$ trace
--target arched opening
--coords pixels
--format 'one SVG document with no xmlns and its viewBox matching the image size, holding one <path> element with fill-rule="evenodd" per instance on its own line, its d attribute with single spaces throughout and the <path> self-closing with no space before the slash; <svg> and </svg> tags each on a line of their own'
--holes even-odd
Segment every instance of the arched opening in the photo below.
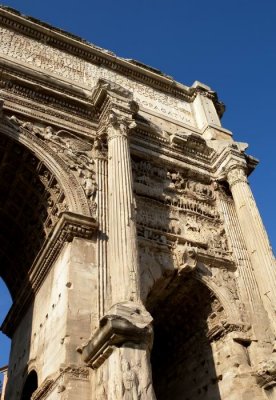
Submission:
<svg viewBox="0 0 276 400">
<path fill-rule="evenodd" d="M 0 142 L 0 237 L 0 275 L 5 282 L 14 300 L 26 279 L 29 270 L 34 260 L 58 219 L 60 213 L 67 209 L 64 193 L 56 179 L 43 163 L 27 148 L 4 135 L 1 135 Z"/>
<path fill-rule="evenodd" d="M 28 148 L 3 134 L 0 137 L 0 276 L 3 280 L 0 287 L 1 295 L 1 302 L 5 301 L 5 307 L 0 307 L 2 320 L 6 317 L 6 313 L 10 307 L 12 302 L 17 304 L 22 292 L 27 293 L 32 299 L 33 293 L 33 287 L 30 281 L 30 271 L 57 222 L 61 213 L 68 209 L 64 192 L 56 178 L 40 159 Z M 19 368 L 21 358 L 28 361 L 31 340 L 26 337 L 22 350 L 18 342 L 15 347 L 13 341 L 8 375 L 10 380 L 26 367 L 26 363 Z M 15 320 L 7 317 L 3 325 L 3 330 L 12 337 L 24 313 Z M 37 386 L 37 380 L 33 373 L 27 381 L 23 399 L 30 398 L 30 394 Z M 1 356 L 6 355 L 2 362 L 5 366 L 8 362 L 9 340 L 1 334 Z M 28 312 L 28 326 L 32 327 L 32 312 Z M 25 326 L 24 335 L 30 334 Z M 33 305 L 30 301 L 29 311 Z"/>
<path fill-rule="evenodd" d="M 225 317 L 223 308 L 218 300 L 204 284 L 191 277 L 185 279 L 181 279 L 178 284 L 174 284 L 172 290 L 167 290 L 165 296 L 160 295 L 154 299 L 154 289 L 150 296 L 149 309 L 154 319 L 154 343 L 151 357 L 154 389 L 158 400 L 172 399 L 177 400 L 217 400 L 221 399 L 218 386 L 219 377 L 216 372 L 214 356 L 212 346 L 212 340 L 218 333 L 218 328 Z"/>
<path fill-rule="evenodd" d="M 2 279 L 0 277 L 0 324 L 1 324 L 5 317 L 12 304 L 12 300 L 9 292 L 7 287 Z M 10 348 L 10 339 L 5 335 L 0 332 L 0 350 L 1 348 L 0 357 L 0 369 L 5 366 L 8 365 Z M 4 377 L 2 373 L 0 373 L 0 388 L 2 386 Z M 1 389 L 0 389 L 0 393 L 1 393 Z"/>
<path fill-rule="evenodd" d="M 21 398 L 21 400 L 31 400 L 31 397 L 32 395 L 38 387 L 38 378 L 36 373 L 34 370 L 30 372 L 25 382 L 22 393 Z"/>
</svg>

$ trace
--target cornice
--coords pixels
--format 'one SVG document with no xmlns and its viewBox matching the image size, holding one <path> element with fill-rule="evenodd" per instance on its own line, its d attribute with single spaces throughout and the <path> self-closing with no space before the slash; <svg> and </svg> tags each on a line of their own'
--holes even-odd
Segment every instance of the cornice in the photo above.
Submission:
<svg viewBox="0 0 276 400">
<path fill-rule="evenodd" d="M 97 228 L 97 223 L 93 218 L 69 212 L 64 212 L 49 238 L 45 242 L 41 250 L 34 261 L 29 273 L 22 285 L 22 288 L 11 308 L 0 329 L 8 336 L 11 337 L 20 321 L 34 297 L 35 293 L 37 293 L 55 260 L 56 260 L 66 242 L 70 242 L 76 237 L 80 238 L 91 239 Z"/>
<path fill-rule="evenodd" d="M 70 120 L 76 124 L 90 126 L 93 120 L 97 117 L 95 109 L 87 93 L 61 81 L 49 79 L 41 73 L 35 73 L 29 68 L 15 64 L 3 57 L 0 60 L 0 84 L 2 89 L 1 93 L 1 97 L 8 100 L 12 97 L 15 103 L 19 103 L 31 101 L 34 103 L 28 108 L 33 109 L 38 109 L 47 114 L 54 114 L 58 118 Z"/>
<path fill-rule="evenodd" d="M 133 60 L 129 60 L 118 57 L 112 52 L 102 49 L 85 41 L 78 37 L 56 28 L 30 17 L 23 16 L 16 10 L 2 6 L 0 9 L 0 25 L 4 26 L 48 45 L 76 56 L 94 64 L 103 66 L 112 70 L 116 70 L 117 73 L 126 76 L 162 91 L 173 95 L 187 102 L 192 102 L 198 93 L 198 89 L 193 87 L 186 86 L 165 75 L 153 68 Z M 211 98 L 219 112 L 220 117 L 222 114 L 222 109 L 221 104 L 218 100 L 215 92 L 208 93 L 204 91 L 205 95 L 211 96 Z"/>
</svg>

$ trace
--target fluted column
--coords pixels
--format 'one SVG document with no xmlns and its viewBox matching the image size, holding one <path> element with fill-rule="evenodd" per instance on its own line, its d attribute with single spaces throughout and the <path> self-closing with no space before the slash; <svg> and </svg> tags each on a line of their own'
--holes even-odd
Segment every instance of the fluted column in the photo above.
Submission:
<svg viewBox="0 0 276 400">
<path fill-rule="evenodd" d="M 156 400 L 152 383 L 150 356 L 153 336 L 152 325 L 152 317 L 141 302 L 136 224 L 135 217 L 135 199 L 133 193 L 132 171 L 129 144 L 129 133 L 136 125 L 132 118 L 132 104 L 126 103 L 122 98 L 120 102 L 115 99 L 113 104 L 109 98 L 110 102 L 106 108 L 102 121 L 101 132 L 107 136 L 108 158 L 108 241 L 107 246 L 108 276 L 104 276 L 104 255 L 99 253 L 100 308 L 100 316 L 99 327 L 93 334 L 87 343 L 80 349 L 84 362 L 95 370 L 93 381 L 95 397 L 100 398 L 105 393 L 104 397 L 111 400 L 126 399 Z M 105 181 L 104 164 L 98 163 L 98 171 L 99 187 L 101 182 L 100 175 L 103 174 L 101 181 Z M 110 288 L 111 296 L 108 308 L 105 301 L 101 301 L 101 297 L 106 295 L 106 288 Z M 103 206 L 105 199 L 99 194 L 98 200 Z M 105 228 L 106 220 L 102 219 L 102 226 L 99 221 L 99 227 Z M 97 251 L 105 251 L 102 244 Z"/>
<path fill-rule="evenodd" d="M 276 274 L 274 262 L 274 257 L 270 245 L 268 237 L 262 222 L 261 218 L 248 182 L 244 166 L 235 162 L 227 171 L 227 179 L 231 189 L 236 209 L 237 214 L 246 244 L 249 255 L 259 288 L 262 299 L 266 310 L 274 325 L 276 329 L 275 315 L 276 305 Z"/>
<path fill-rule="evenodd" d="M 103 138 L 97 137 L 94 143 L 94 153 L 95 165 L 97 180 L 97 195 L 96 199 L 97 207 L 97 218 L 99 226 L 98 232 L 97 243 L 98 278 L 98 316 L 100 320 L 102 318 L 108 305 L 108 280 L 107 257 L 107 248 L 108 226 L 108 214 L 107 195 L 108 191 L 107 182 L 107 172 L 108 168 L 107 163 L 107 151 L 104 145 Z"/>
<path fill-rule="evenodd" d="M 133 194 L 133 185 L 128 135 L 130 130 L 135 127 L 135 123 L 126 116 L 117 113 L 111 112 L 109 118 L 107 130 L 108 140 L 108 194 L 109 216 L 109 269 L 111 282 L 112 300 L 112 304 L 127 301 L 140 302 L 139 277 L 137 249 L 137 241 L 135 215 L 135 200 Z"/>
</svg>

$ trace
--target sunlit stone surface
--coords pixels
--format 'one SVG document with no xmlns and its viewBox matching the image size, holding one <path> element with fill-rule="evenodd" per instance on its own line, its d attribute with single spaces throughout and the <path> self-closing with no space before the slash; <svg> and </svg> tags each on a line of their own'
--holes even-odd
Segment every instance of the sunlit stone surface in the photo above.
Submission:
<svg viewBox="0 0 276 400">
<path fill-rule="evenodd" d="M 0 215 L 0 271 L 13 299 L 13 305 L 2 326 L 2 331 L 13 339 L 6 385 L 2 395 L 5 400 L 47 399 L 86 400 L 247 400 L 276 399 L 275 317 L 276 297 L 275 260 L 247 179 L 258 162 L 246 153 L 247 144 L 235 142 L 231 132 L 221 126 L 220 120 L 225 108 L 211 88 L 197 81 L 189 88 L 155 70 L 133 60 L 125 60 L 69 34 L 22 16 L 10 9 L 0 8 L 0 98 Z"/>
</svg>

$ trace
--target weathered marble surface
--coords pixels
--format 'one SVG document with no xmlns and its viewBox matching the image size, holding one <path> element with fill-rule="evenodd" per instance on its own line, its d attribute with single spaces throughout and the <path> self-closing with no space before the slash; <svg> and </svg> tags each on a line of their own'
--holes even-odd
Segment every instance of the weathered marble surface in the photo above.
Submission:
<svg viewBox="0 0 276 400">
<path fill-rule="evenodd" d="M 160 400 L 226 400 L 276 399 L 275 318 L 276 297 L 275 260 L 247 179 L 258 162 L 245 154 L 247 144 L 235 142 L 230 132 L 221 126 L 220 118 L 224 109 L 215 92 L 199 81 L 189 88 L 139 63 L 123 59 L 71 36 L 0 7 L 0 76 L 1 86 L 0 115 L 0 183 L 1 189 L 0 248 L 1 274 L 13 296 L 13 306 L 1 329 L 13 338 L 5 400 L 21 399 L 22 392 L 31 399 Z"/>
</svg>

